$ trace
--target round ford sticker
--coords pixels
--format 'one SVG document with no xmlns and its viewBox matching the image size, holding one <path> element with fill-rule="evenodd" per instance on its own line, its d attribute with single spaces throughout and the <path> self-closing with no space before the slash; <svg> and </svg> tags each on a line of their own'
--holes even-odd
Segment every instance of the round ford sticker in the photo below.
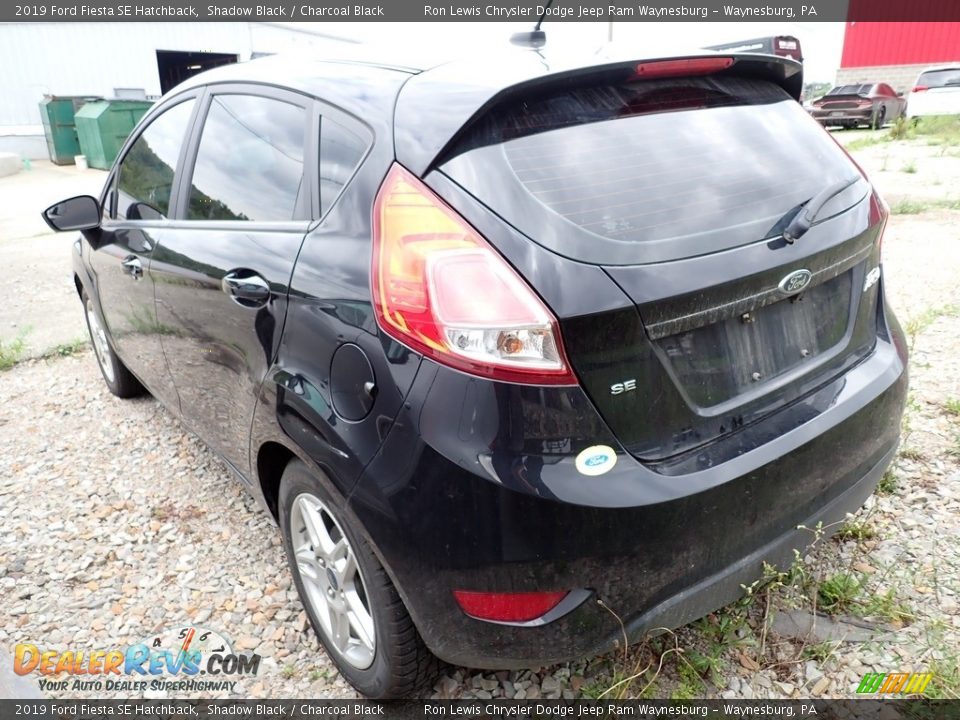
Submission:
<svg viewBox="0 0 960 720">
<path fill-rule="evenodd" d="M 589 476 L 596 476 L 601 475 L 611 470 L 615 465 L 617 461 L 617 456 L 613 448 L 603 445 L 596 445 L 585 449 L 578 454 L 575 462 L 577 470 L 582 474 Z"/>
</svg>

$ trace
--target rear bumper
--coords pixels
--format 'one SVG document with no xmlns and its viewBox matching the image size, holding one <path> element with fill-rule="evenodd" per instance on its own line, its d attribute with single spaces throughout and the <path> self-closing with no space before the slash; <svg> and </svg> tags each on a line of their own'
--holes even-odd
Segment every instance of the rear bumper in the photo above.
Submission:
<svg viewBox="0 0 960 720">
<path fill-rule="evenodd" d="M 893 322 L 869 358 L 816 393 L 806 421 L 752 450 L 712 468 L 676 474 L 657 473 L 627 454 L 595 422 L 590 428 L 599 443 L 617 447 L 618 461 L 613 470 L 596 478 L 578 474 L 570 457 L 535 452 L 542 442 L 528 437 L 550 421 L 524 410 L 520 391 L 463 376 L 425 362 L 399 418 L 350 499 L 430 649 L 448 662 L 492 669 L 537 666 L 603 652 L 623 635 L 618 621 L 595 601 L 598 597 L 625 622 L 632 640 L 655 628 L 676 627 L 735 599 L 762 571 L 764 563 L 783 566 L 815 537 L 808 528 L 836 523 L 858 508 L 872 491 L 895 452 L 907 386 L 906 353 L 901 332 Z M 500 592 L 588 589 L 591 597 L 561 618 L 537 627 L 504 627 L 466 617 L 452 598 L 454 589 Z M 542 404 L 583 411 L 574 388 L 552 390 L 564 396 L 541 398 Z M 591 423 L 580 416 L 569 431 L 571 447 L 579 447 L 575 430 Z"/>
<path fill-rule="evenodd" d="M 794 561 L 794 550 L 801 550 L 809 545 L 815 537 L 817 528 L 822 526 L 824 536 L 833 535 L 848 514 L 857 511 L 873 492 L 897 452 L 894 445 L 866 474 L 815 514 L 793 529 L 706 578 L 635 617 L 627 626 L 628 637 L 633 641 L 658 628 L 675 628 L 702 617 L 708 613 L 743 596 L 743 586 L 748 586 L 761 576 L 765 565 L 785 569 Z M 614 636 L 593 651 L 598 654 L 612 647 Z"/>
<path fill-rule="evenodd" d="M 823 111 L 810 113 L 820 123 L 828 126 L 833 125 L 841 125 L 855 123 L 869 123 L 873 116 L 873 110 L 870 108 L 863 110 L 850 110 L 842 111 L 841 115 L 832 114 L 839 111 Z"/>
</svg>

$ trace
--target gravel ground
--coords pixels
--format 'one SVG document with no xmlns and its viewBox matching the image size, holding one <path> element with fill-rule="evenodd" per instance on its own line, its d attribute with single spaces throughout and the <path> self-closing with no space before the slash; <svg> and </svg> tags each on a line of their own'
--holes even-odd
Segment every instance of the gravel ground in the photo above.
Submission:
<svg viewBox="0 0 960 720">
<path fill-rule="evenodd" d="M 355 697 L 325 656 L 307 625 L 286 568 L 278 531 L 221 463 L 151 398 L 121 402 L 106 391 L 91 353 L 70 358 L 26 361 L 0 376 L 0 553 L 0 647 L 10 652 L 19 641 L 64 649 L 121 647 L 167 628 L 190 623 L 223 631 L 239 650 L 254 650 L 265 658 L 259 676 L 242 682 L 233 695 L 247 697 Z M 863 672 L 928 668 L 960 649 L 960 461 L 960 418 L 945 411 L 947 398 L 960 399 L 960 313 L 947 307 L 959 303 L 960 211 L 940 211 L 892 218 L 884 243 L 885 281 L 892 305 L 914 334 L 910 423 L 896 467 L 897 487 L 892 493 L 871 498 L 858 517 L 876 530 L 875 538 L 825 543 L 811 555 L 810 565 L 825 576 L 852 566 L 874 595 L 890 589 L 910 614 L 903 622 L 867 621 L 869 640 L 805 661 L 796 649 L 804 640 L 771 632 L 762 663 L 733 646 L 721 655 L 719 680 L 701 687 L 702 695 L 732 697 L 851 696 Z M 592 696 L 611 684 L 617 658 L 602 658 L 538 670 L 490 674 L 454 669 L 435 688 L 437 697 L 509 697 L 521 699 Z M 648 693 L 670 698 L 680 679 L 667 667 Z M 702 642 L 702 632 L 689 628 L 677 632 L 678 641 L 693 647 Z M 96 692 L 66 691 L 56 697 L 97 696 Z M 774 599 L 774 611 L 787 612 L 786 600 Z"/>
</svg>

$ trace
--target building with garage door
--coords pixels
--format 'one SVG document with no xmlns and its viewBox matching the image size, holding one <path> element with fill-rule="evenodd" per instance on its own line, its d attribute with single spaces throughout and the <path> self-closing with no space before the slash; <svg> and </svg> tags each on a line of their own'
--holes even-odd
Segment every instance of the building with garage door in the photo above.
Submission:
<svg viewBox="0 0 960 720">
<path fill-rule="evenodd" d="M 960 22 L 847 22 L 845 30 L 841 66 L 837 73 L 836 85 L 872 82 L 886 82 L 902 93 L 909 91 L 920 72 L 930 66 L 960 61 Z"/>
<path fill-rule="evenodd" d="M 2 23 L 0 31 L 0 152 L 13 152 L 25 158 L 39 159 L 49 157 L 39 105 L 47 95 L 138 99 L 153 100 L 186 78 L 220 64 L 246 61 L 259 56 L 280 52 L 323 51 L 357 42 L 340 36 L 317 31 L 312 23 L 299 26 L 265 22 L 191 23 Z"/>
</svg>

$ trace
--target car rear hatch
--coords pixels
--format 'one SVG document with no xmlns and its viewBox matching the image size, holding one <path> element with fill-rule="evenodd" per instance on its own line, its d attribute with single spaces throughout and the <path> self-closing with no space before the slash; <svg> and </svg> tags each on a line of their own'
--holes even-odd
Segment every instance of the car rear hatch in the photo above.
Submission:
<svg viewBox="0 0 960 720">
<path fill-rule="evenodd" d="M 842 149 L 800 108 L 778 72 L 751 60 L 712 58 L 619 65 L 585 81 L 541 82 L 488 102 L 437 157 L 438 170 L 534 242 L 575 262 L 601 266 L 626 295 L 623 307 L 559 318 L 567 354 L 586 392 L 625 448 L 643 461 L 660 461 L 736 435 L 745 427 L 763 425 L 763 432 L 749 434 L 751 444 L 785 433 L 776 412 L 836 377 L 869 353 L 876 339 L 876 278 L 883 213 L 866 180 Z M 783 228 L 825 187 L 848 184 L 824 205 L 811 229 L 793 244 L 782 239 Z M 568 292 L 582 294 L 588 307 L 591 287 L 570 286 Z M 532 268 L 517 268 L 530 278 Z"/>
<path fill-rule="evenodd" d="M 912 89 L 912 100 L 914 104 L 920 106 L 925 114 L 957 114 L 960 110 L 960 67 L 926 71 L 919 76 L 916 86 Z"/>
</svg>

